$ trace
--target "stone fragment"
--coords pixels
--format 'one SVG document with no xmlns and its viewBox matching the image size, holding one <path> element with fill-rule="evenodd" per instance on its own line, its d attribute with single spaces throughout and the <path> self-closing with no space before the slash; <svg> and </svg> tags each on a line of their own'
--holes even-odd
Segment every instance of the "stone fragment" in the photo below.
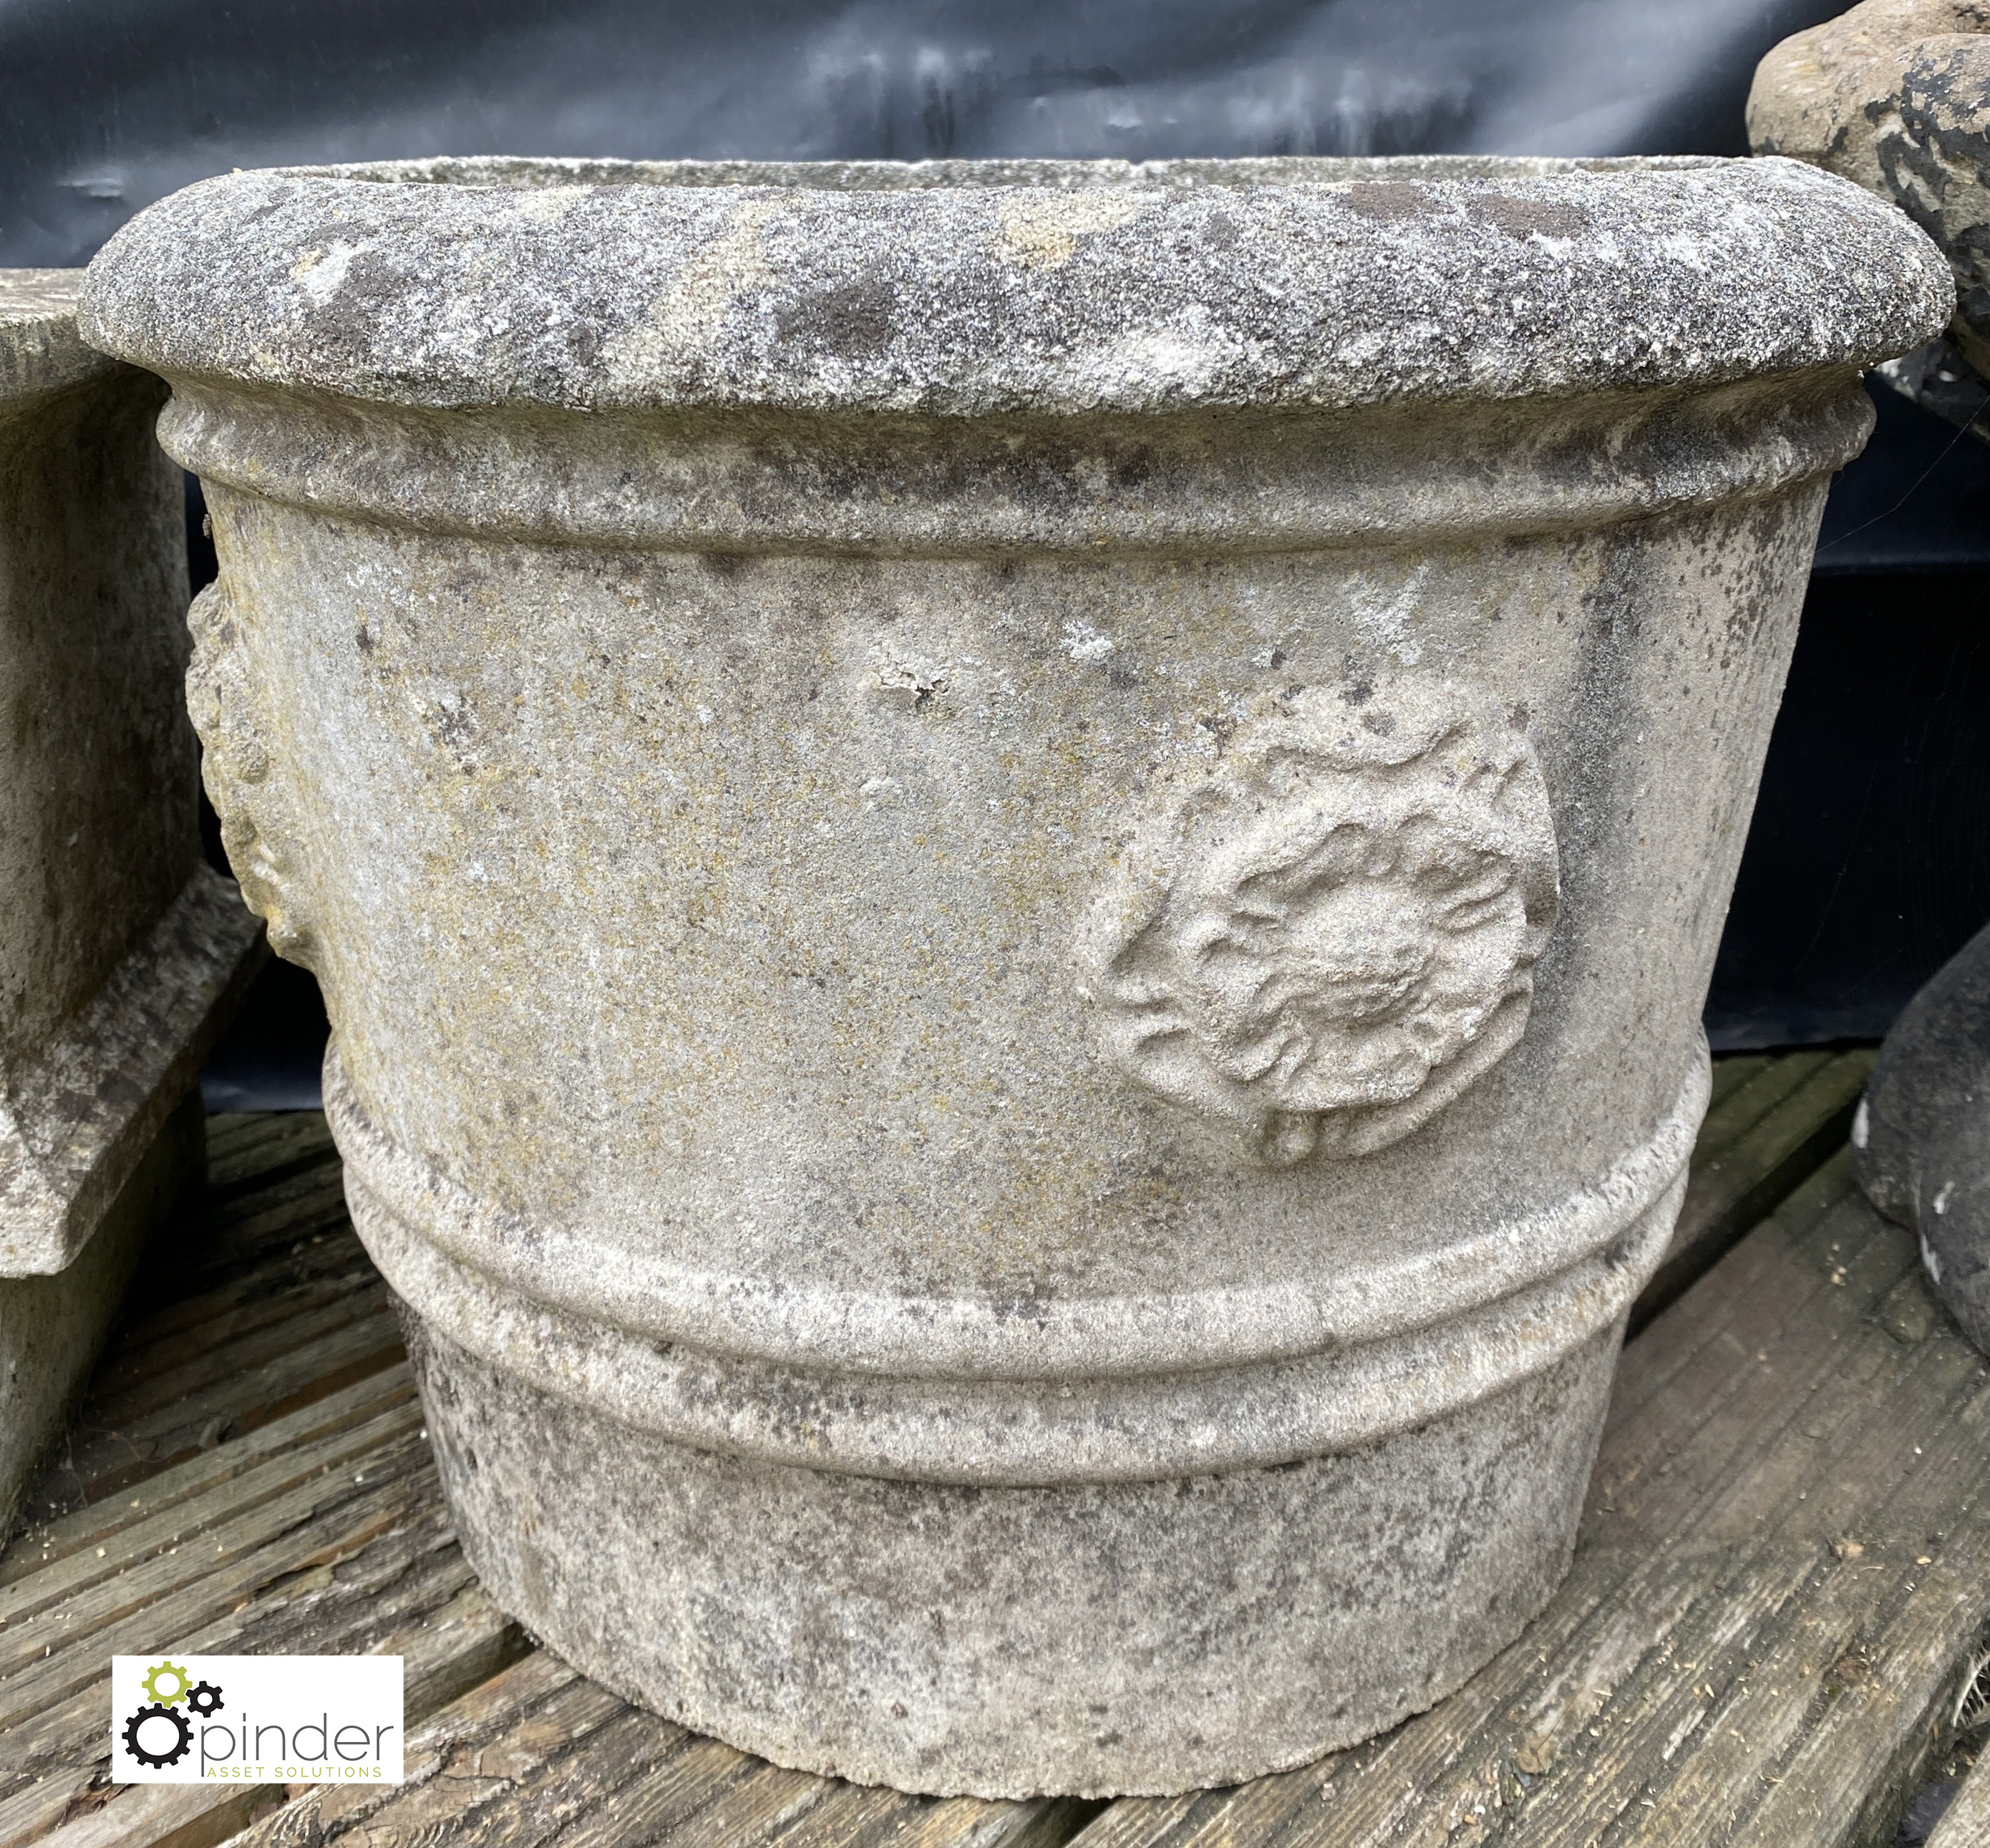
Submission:
<svg viewBox="0 0 1990 1848">
<path fill-rule="evenodd" d="M 1990 443 L 1990 384 L 1978 375 L 1952 341 L 1944 337 L 1898 359 L 1875 368 L 1872 375 L 1907 398 L 1982 443 Z"/>
<path fill-rule="evenodd" d="M 1918 1235 L 1927 1274 L 1971 1342 L 1990 1354 L 1990 927 L 1978 934 L 1914 996 L 1887 1035 L 1853 1126 L 1854 1167 L 1862 1188 L 1879 1210 Z"/>
<path fill-rule="evenodd" d="M 229 884 L 202 864 L 198 836 L 196 749 L 182 698 L 186 571 L 180 476 L 152 443 L 151 425 L 165 394 L 151 377 L 106 360 L 77 337 L 73 309 L 81 272 L 0 271 L 0 1529 L 10 1523 L 21 1487 L 102 1341 L 143 1246 L 181 1181 L 198 1175 L 204 1134 L 198 1110 L 181 1110 L 216 1032 L 262 955 L 261 931 Z"/>
<path fill-rule="evenodd" d="M 1959 296 L 1951 334 L 1976 371 L 1990 377 L 1990 0 L 1866 0 L 1839 17 L 1782 41 L 1759 64 L 1747 107 L 1751 145 L 1759 153 L 1800 159 L 1841 175 L 1898 205 L 1941 245 L 1956 272 Z"/>
<path fill-rule="evenodd" d="M 63 1429 L 63 1422 L 163 1222 L 205 1178 L 205 1115 L 197 1087 L 185 1090 L 99 1219 L 96 1230 L 75 1259 L 59 1273 L 0 1278 L 0 1481 L 6 1492 L 0 1516 L 10 1533 L 20 1497 L 32 1486 L 36 1467 Z"/>
<path fill-rule="evenodd" d="M 87 337 L 171 381 L 161 439 L 207 483 L 222 575 L 197 606 L 192 695 L 234 863 L 280 949 L 318 971 L 335 1028 L 325 1087 L 356 1226 L 402 1300 L 444 1485 L 466 1551 L 500 1602 L 586 1672 L 677 1718 L 792 1765 L 934 1792 L 1170 1792 L 1292 1766 L 1428 1707 L 1515 1636 L 1564 1571 L 1628 1307 L 1667 1243 L 1707 1084 L 1699 1015 L 1793 634 L 1826 483 L 1869 429 L 1859 370 L 1937 335 L 1954 306 L 1948 266 L 1899 212 L 1791 162 L 1451 161 L 757 168 L 486 161 L 229 175 L 134 219 L 92 268 Z"/>
</svg>

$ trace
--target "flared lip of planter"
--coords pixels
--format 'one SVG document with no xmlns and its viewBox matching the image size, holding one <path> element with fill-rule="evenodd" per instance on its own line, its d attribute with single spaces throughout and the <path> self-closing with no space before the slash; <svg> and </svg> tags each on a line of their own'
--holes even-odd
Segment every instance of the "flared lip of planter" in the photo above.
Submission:
<svg viewBox="0 0 1990 1848">
<path fill-rule="evenodd" d="M 1557 161 L 1453 157 L 1377 161 L 864 163 L 773 165 L 481 158 L 233 173 L 186 188 L 132 219 L 91 264 L 80 319 L 93 345 L 175 378 L 228 381 L 427 408 L 893 412 L 936 415 L 1326 410 L 1393 402 L 1498 401 L 1626 388 L 1694 388 L 1768 373 L 1863 367 L 1931 339 L 1951 314 L 1954 284 L 1941 252 L 1897 210 L 1838 178 L 1783 159 Z"/>
<path fill-rule="evenodd" d="M 112 361 L 85 344 L 76 327 L 76 309 L 85 273 L 79 269 L 0 269 L 0 405 L 12 398 L 37 395 L 113 370 Z"/>
</svg>

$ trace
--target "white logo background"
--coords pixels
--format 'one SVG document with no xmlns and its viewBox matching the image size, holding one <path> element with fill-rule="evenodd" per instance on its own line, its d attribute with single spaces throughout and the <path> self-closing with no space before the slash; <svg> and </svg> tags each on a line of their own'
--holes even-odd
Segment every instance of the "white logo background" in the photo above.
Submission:
<svg viewBox="0 0 1990 1848">
<path fill-rule="evenodd" d="M 402 1775 L 403 1664 L 401 1656 L 195 1656 L 168 1651 L 150 1656 L 117 1656 L 112 1670 L 111 1776 L 128 1784 L 222 1781 L 349 1783 L 400 1782 Z"/>
</svg>

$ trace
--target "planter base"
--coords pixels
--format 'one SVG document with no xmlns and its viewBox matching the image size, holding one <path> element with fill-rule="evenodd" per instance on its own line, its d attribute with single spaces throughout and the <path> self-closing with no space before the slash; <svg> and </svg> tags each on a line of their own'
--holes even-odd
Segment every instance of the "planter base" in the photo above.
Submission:
<svg viewBox="0 0 1990 1848">
<path fill-rule="evenodd" d="M 939 1795 L 1161 1793 L 1228 1783 L 1298 1765 L 1383 1730 L 1444 1697 L 1520 1631 L 1565 1573 L 1621 1338 L 1621 1322 L 1537 1376 L 1457 1413 L 1350 1453 L 1231 1475 L 1095 1487 L 980 1488 L 834 1474 L 698 1451 L 593 1416 L 493 1368 L 402 1312 L 447 1497 L 470 1561 L 498 1602 L 587 1675 L 686 1724 L 790 1767 Z"/>
</svg>

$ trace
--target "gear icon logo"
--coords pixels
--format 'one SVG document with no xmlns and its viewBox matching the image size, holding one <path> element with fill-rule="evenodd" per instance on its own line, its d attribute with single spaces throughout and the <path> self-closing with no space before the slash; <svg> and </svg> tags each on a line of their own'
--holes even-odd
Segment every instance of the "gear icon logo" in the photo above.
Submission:
<svg viewBox="0 0 1990 1848">
<path fill-rule="evenodd" d="M 221 1689 L 214 1684 L 203 1680 L 192 1686 L 187 1696 L 187 1704 L 190 1711 L 200 1717 L 207 1717 L 222 1710 L 225 1705 Z"/>
<path fill-rule="evenodd" d="M 167 1707 L 175 1707 L 187 1697 L 190 1683 L 186 1669 L 166 1660 L 152 1666 L 143 1678 L 142 1686 L 149 1701 Z M 170 1683 L 170 1691 L 159 1684 L 163 1680 Z"/>
<path fill-rule="evenodd" d="M 132 1759 L 152 1770 L 164 1770 L 178 1764 L 190 1751 L 195 1733 L 190 1715 L 205 1718 L 224 1709 L 222 1687 L 205 1679 L 195 1682 L 188 1667 L 165 1658 L 151 1663 L 138 1683 L 145 1703 L 131 1712 L 122 1728 L 122 1743 Z"/>
<path fill-rule="evenodd" d="M 175 1764 L 190 1750 L 193 1731 L 187 1719 L 172 1706 L 156 1701 L 131 1715 L 124 1730 L 124 1741 L 127 1751 L 140 1762 L 152 1768 L 165 1768 Z M 143 1729 L 156 1721 L 169 1724 L 177 1735 L 175 1741 L 168 1749 L 150 1749 L 141 1741 Z M 163 1737 L 155 1725 L 152 1735 L 155 1745 L 163 1743 Z"/>
</svg>

